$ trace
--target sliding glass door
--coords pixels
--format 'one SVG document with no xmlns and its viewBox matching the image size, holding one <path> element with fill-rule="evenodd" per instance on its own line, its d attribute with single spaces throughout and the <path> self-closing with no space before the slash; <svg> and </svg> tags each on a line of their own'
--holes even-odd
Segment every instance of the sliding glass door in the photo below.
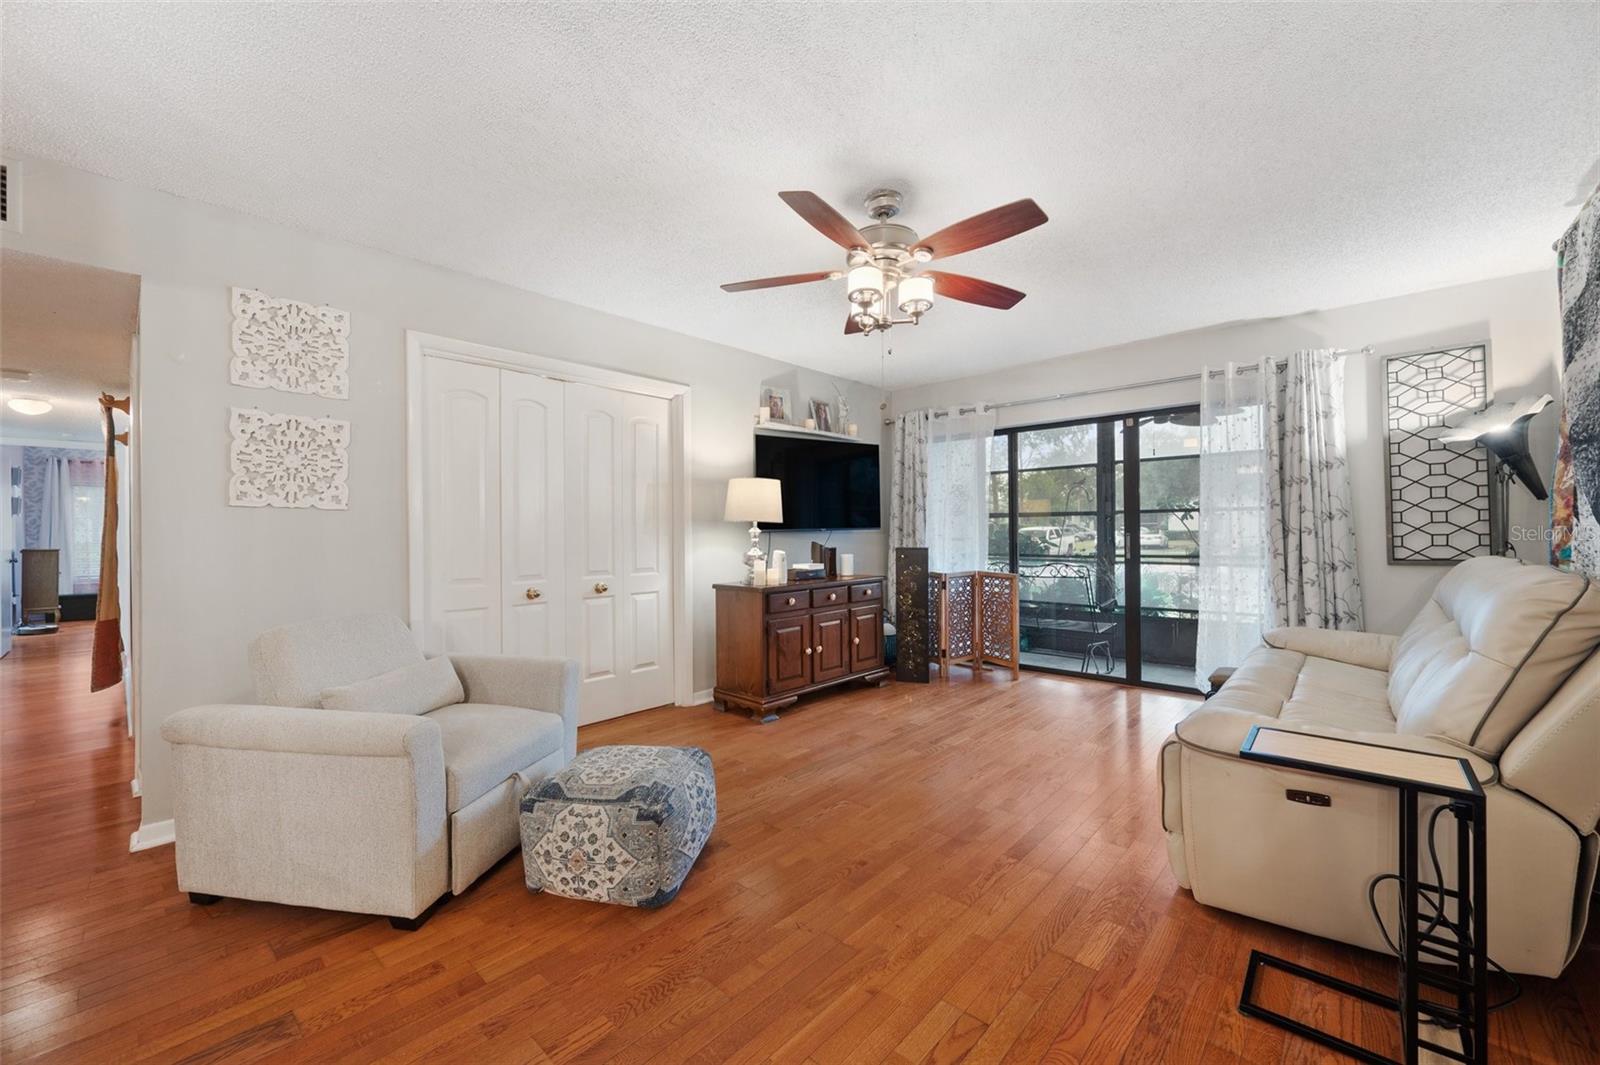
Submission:
<svg viewBox="0 0 1600 1065">
<path fill-rule="evenodd" d="M 1022 661 L 1026 667 L 1192 689 L 1197 606 L 1198 412 L 1194 407 L 998 431 L 990 450 L 989 567 L 1020 575 Z"/>
</svg>

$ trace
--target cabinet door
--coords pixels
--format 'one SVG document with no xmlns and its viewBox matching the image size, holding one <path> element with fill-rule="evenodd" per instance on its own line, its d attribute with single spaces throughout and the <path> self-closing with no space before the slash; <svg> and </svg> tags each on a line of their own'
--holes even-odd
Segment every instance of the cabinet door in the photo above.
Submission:
<svg viewBox="0 0 1600 1065">
<path fill-rule="evenodd" d="M 812 618 L 812 634 L 815 651 L 813 662 L 813 680 L 818 683 L 844 676 L 851 671 L 851 664 L 848 611 L 842 609 L 816 612 Z"/>
<path fill-rule="evenodd" d="M 851 609 L 850 626 L 850 672 L 860 672 L 881 667 L 883 660 L 883 631 L 881 607 L 874 605 L 869 607 L 859 607 Z"/>
<path fill-rule="evenodd" d="M 812 661 L 814 654 L 810 616 L 805 615 L 770 618 L 766 623 L 767 685 L 769 692 L 776 693 L 805 687 L 812 682 Z"/>
</svg>

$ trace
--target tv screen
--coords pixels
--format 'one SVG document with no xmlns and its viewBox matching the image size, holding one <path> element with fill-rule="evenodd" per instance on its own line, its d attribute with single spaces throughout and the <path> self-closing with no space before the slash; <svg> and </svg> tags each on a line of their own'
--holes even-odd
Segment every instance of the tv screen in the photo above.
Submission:
<svg viewBox="0 0 1600 1065">
<path fill-rule="evenodd" d="M 780 480 L 784 521 L 777 524 L 762 523 L 765 528 L 795 530 L 879 529 L 880 525 L 879 447 L 853 441 L 757 432 L 755 439 L 755 476 Z"/>
</svg>

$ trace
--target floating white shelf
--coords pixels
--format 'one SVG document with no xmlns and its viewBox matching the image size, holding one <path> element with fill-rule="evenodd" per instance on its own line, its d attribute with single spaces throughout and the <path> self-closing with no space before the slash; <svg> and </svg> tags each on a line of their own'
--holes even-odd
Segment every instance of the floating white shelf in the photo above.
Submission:
<svg viewBox="0 0 1600 1065">
<path fill-rule="evenodd" d="M 819 438 L 849 441 L 859 443 L 867 443 L 878 446 L 876 441 L 869 441 L 843 433 L 827 432 L 789 423 L 770 421 L 766 423 L 759 423 L 754 426 L 756 433 L 768 433 L 774 435 L 800 435 Z"/>
</svg>

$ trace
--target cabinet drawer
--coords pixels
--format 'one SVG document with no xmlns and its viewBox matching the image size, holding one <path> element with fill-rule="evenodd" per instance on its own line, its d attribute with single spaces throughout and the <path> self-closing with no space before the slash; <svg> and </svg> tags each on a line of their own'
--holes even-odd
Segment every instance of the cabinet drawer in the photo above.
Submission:
<svg viewBox="0 0 1600 1065">
<path fill-rule="evenodd" d="M 768 593 L 766 597 L 767 613 L 776 614 L 805 610 L 810 607 L 810 590 L 785 590 Z"/>
<path fill-rule="evenodd" d="M 848 589 L 844 587 L 832 587 L 825 589 L 818 589 L 811 592 L 812 605 L 817 608 L 844 606 L 849 600 Z"/>
<path fill-rule="evenodd" d="M 883 598 L 884 587 L 882 582 L 872 582 L 850 586 L 850 602 L 869 601 L 879 601 Z"/>
</svg>

